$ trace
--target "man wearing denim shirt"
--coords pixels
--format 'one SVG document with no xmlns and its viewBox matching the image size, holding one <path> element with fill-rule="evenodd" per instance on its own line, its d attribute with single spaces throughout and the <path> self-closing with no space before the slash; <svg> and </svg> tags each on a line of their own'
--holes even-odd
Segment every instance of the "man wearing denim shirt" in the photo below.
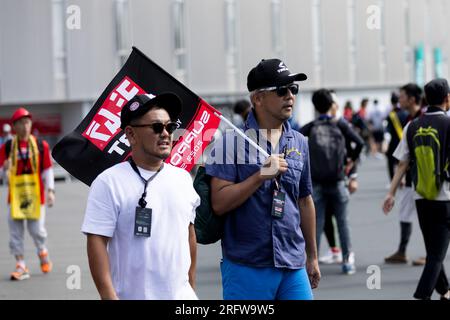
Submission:
<svg viewBox="0 0 450 320">
<path fill-rule="evenodd" d="M 245 124 L 245 130 L 248 137 L 272 155 L 266 159 L 252 146 L 234 132 L 228 132 L 215 143 L 205 171 L 211 176 L 211 199 L 214 212 L 218 215 L 226 215 L 222 245 L 223 259 L 221 266 L 224 299 L 262 299 L 266 300 L 283 299 L 295 300 L 302 299 L 312 299 L 312 288 L 317 288 L 320 279 L 315 238 L 315 211 L 311 193 L 311 183 L 308 144 L 305 137 L 292 129 L 288 121 L 292 115 L 299 86 L 293 82 L 307 80 L 306 74 L 291 74 L 285 64 L 277 59 L 262 60 L 248 75 L 247 83 L 253 107 Z"/>
</svg>

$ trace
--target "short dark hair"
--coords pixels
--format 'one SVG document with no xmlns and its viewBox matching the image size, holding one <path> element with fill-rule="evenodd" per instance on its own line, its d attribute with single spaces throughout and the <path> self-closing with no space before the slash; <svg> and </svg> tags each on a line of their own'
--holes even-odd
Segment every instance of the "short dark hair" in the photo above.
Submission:
<svg viewBox="0 0 450 320">
<path fill-rule="evenodd" d="M 397 105 L 399 101 L 399 97 L 397 93 L 396 92 L 392 92 L 391 95 L 391 104 L 393 105 Z"/>
<path fill-rule="evenodd" d="M 347 101 L 346 102 L 344 108 L 351 109 L 353 110 L 353 105 L 351 101 L 349 100 Z"/>
<path fill-rule="evenodd" d="M 234 111 L 234 113 L 239 114 L 245 113 L 247 110 L 251 108 L 251 105 L 249 101 L 247 100 L 240 100 L 236 102 L 233 109 Z"/>
<path fill-rule="evenodd" d="M 424 89 L 426 98 L 430 106 L 438 106 L 443 104 L 448 97 L 450 92 L 450 88 L 447 80 L 443 78 L 438 78 L 431 81 L 425 85 Z"/>
<path fill-rule="evenodd" d="M 321 89 L 314 92 L 312 97 L 312 101 L 315 108 L 320 114 L 324 114 L 328 112 L 331 108 L 334 102 L 330 90 L 326 89 Z"/>
<path fill-rule="evenodd" d="M 368 103 L 369 105 L 369 98 L 363 98 L 361 101 L 361 107 L 365 107 L 363 108 L 367 107 Z"/>
<path fill-rule="evenodd" d="M 406 95 L 410 98 L 414 98 L 416 104 L 420 104 L 421 103 L 422 95 L 422 90 L 417 84 L 413 83 L 409 83 L 401 87 L 400 90 L 404 91 Z"/>
</svg>

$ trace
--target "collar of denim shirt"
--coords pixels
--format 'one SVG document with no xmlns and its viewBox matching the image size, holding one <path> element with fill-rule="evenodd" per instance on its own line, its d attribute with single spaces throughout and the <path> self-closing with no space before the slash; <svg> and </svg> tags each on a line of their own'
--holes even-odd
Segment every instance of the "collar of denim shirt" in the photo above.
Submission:
<svg viewBox="0 0 450 320">
<path fill-rule="evenodd" d="M 293 130 L 288 120 L 286 120 L 283 124 L 283 130 L 282 135 L 280 139 L 279 146 L 283 146 L 287 143 L 283 140 L 286 139 L 291 139 L 294 137 Z M 254 109 L 252 109 L 249 113 L 247 119 L 245 123 L 245 131 L 250 130 L 248 129 L 253 129 L 257 131 L 260 129 L 258 122 L 257 122 Z M 271 152 L 271 146 L 270 142 L 267 142 L 268 149 L 269 155 Z"/>
</svg>

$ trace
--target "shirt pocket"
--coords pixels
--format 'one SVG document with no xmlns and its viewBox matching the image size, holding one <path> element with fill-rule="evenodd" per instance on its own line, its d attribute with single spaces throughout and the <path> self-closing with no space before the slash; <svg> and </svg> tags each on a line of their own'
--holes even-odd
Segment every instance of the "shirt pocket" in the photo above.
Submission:
<svg viewBox="0 0 450 320">
<path fill-rule="evenodd" d="M 286 159 L 288 163 L 288 171 L 284 174 L 282 178 L 285 182 L 283 185 L 287 190 L 292 190 L 295 196 L 298 197 L 299 193 L 299 187 L 301 176 L 303 169 L 304 165 L 303 161 L 299 158 L 288 158 L 290 157 L 286 158 Z"/>
</svg>

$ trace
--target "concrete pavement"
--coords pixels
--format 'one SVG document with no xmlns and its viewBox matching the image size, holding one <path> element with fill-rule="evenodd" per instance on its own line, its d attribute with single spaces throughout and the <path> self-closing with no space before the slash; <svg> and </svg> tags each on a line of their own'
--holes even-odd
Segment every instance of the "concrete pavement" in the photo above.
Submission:
<svg viewBox="0 0 450 320">
<path fill-rule="evenodd" d="M 384 216 L 381 211 L 381 204 L 386 192 L 387 178 L 385 160 L 369 158 L 365 161 L 360 169 L 360 190 L 352 197 L 350 207 L 350 220 L 354 250 L 356 254 L 357 274 L 350 276 L 341 275 L 340 265 L 321 266 L 322 278 L 319 289 L 314 292 L 316 299 L 411 299 L 423 267 L 414 267 L 410 265 L 384 265 L 383 258 L 387 255 L 393 253 L 399 242 L 399 226 L 396 207 L 390 216 Z M 51 257 L 54 263 L 54 271 L 48 275 L 42 275 L 39 270 L 38 259 L 30 237 L 26 233 L 26 260 L 31 272 L 31 279 L 20 282 L 9 281 L 9 274 L 14 267 L 14 259 L 9 255 L 8 242 L 8 235 L 5 200 L 7 195 L 6 187 L 0 187 L 0 215 L 0 299 L 97 299 L 98 295 L 90 275 L 86 255 L 85 238 L 80 232 L 88 192 L 88 188 L 79 182 L 69 182 L 56 184 L 57 200 L 55 207 L 47 210 L 47 227 L 49 234 L 48 244 Z M 199 246 L 198 259 L 197 292 L 201 299 L 222 299 L 219 266 L 221 253 L 219 243 L 207 246 Z M 412 258 L 423 256 L 425 252 L 420 230 L 415 218 L 412 237 L 407 254 Z M 368 289 L 367 280 L 372 275 L 367 273 L 368 268 L 372 270 L 380 269 L 380 289 Z M 445 265 L 450 271 L 450 258 L 447 254 Z M 80 270 L 80 289 L 75 278 Z M 326 250 L 323 243 L 322 253 Z"/>
</svg>

